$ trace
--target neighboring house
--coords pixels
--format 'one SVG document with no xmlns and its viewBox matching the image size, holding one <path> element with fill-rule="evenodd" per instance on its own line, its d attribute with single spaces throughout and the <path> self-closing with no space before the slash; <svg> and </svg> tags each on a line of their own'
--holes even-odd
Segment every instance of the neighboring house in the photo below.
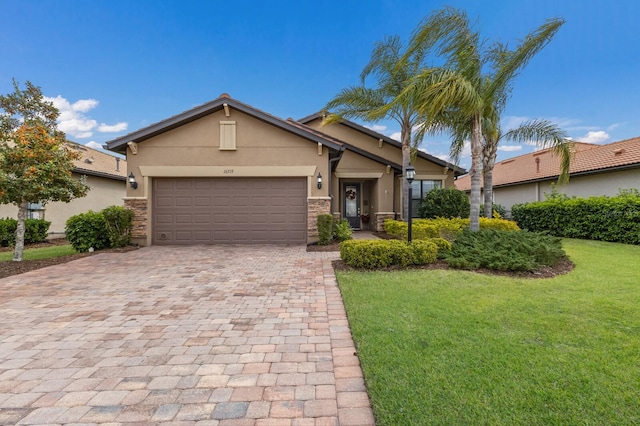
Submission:
<svg viewBox="0 0 640 426">
<path fill-rule="evenodd" d="M 576 142 L 570 168 L 570 179 L 568 183 L 557 187 L 558 191 L 569 196 L 585 197 L 606 195 L 611 196 L 617 195 L 620 189 L 640 189 L 640 137 L 603 145 L 599 145 Z M 549 149 L 539 151 L 505 160 L 496 164 L 493 172 L 494 192 L 494 203 L 502 204 L 509 212 L 513 204 L 545 200 L 545 193 L 551 193 L 551 184 L 557 182 L 560 170 L 559 158 Z M 470 193 L 470 179 L 467 175 L 456 180 L 456 188 Z"/>
<path fill-rule="evenodd" d="M 37 204 L 29 204 L 28 218 L 40 218 L 51 222 L 49 232 L 51 236 L 64 235 L 67 218 L 90 210 L 99 211 L 108 206 L 115 205 L 123 205 L 126 188 L 126 161 L 110 154 L 93 149 L 84 145 L 70 142 L 70 145 L 81 153 L 81 159 L 74 161 L 72 176 L 79 179 L 82 175 L 86 176 L 86 181 L 90 189 L 85 197 L 74 199 L 68 203 L 60 202 L 50 202 L 45 205 Z M 6 217 L 17 218 L 18 207 L 11 204 L 2 204 L 0 208 L 0 217 Z"/>
<path fill-rule="evenodd" d="M 180 244 L 249 243 L 303 244 L 317 241 L 317 214 L 329 214 L 347 218 L 354 229 L 381 229 L 384 218 L 394 218 L 400 210 L 401 155 L 398 142 L 352 123 L 323 127 L 318 130 L 321 117 L 308 117 L 301 122 L 281 119 L 224 95 L 218 99 L 108 142 L 106 148 L 127 155 L 128 174 L 135 179 L 135 186 L 128 185 L 125 205 L 134 210 L 134 242 L 142 244 Z M 465 171 L 421 152 L 415 163 L 419 179 L 429 180 L 426 185 L 452 185 L 455 176 Z M 348 130 L 343 136 L 341 126 Z"/>
</svg>

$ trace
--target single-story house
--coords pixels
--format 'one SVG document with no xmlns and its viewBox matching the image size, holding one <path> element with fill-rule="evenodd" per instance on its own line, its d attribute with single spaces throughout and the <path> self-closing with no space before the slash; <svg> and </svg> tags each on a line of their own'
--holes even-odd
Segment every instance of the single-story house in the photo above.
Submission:
<svg viewBox="0 0 640 426">
<path fill-rule="evenodd" d="M 576 142 L 570 168 L 570 178 L 568 183 L 557 187 L 558 191 L 571 197 L 614 196 L 618 194 L 620 189 L 640 189 L 640 137 L 602 145 Z M 493 184 L 494 202 L 503 206 L 509 211 L 514 204 L 545 200 L 545 193 L 551 193 L 551 184 L 557 182 L 560 171 L 560 162 L 558 156 L 553 153 L 551 149 L 544 149 L 496 163 L 493 173 Z M 470 192 L 470 179 L 467 175 L 457 179 L 455 186 L 462 191 Z"/>
<path fill-rule="evenodd" d="M 106 207 L 113 205 L 123 205 L 123 201 L 126 191 L 126 160 L 105 152 L 93 149 L 85 145 L 72 142 L 68 142 L 70 146 L 79 151 L 81 155 L 79 159 L 74 161 L 74 167 L 71 175 L 79 180 L 81 176 L 86 176 L 86 181 L 90 189 L 85 197 L 74 199 L 68 203 L 60 202 L 50 202 L 45 205 L 39 204 L 29 204 L 28 209 L 28 218 L 35 218 L 44 219 L 51 222 L 49 233 L 52 237 L 64 235 L 66 222 L 69 217 L 92 210 L 99 211 Z M 18 207 L 12 204 L 1 204 L 0 209 L 0 217 L 17 218 Z"/>
<path fill-rule="evenodd" d="M 317 214 L 331 214 L 348 219 L 354 229 L 381 229 L 384 218 L 395 218 L 400 210 L 401 153 L 399 143 L 351 122 L 321 127 L 322 116 L 317 114 L 298 121 L 279 118 L 223 94 L 215 100 L 108 142 L 106 148 L 126 155 L 129 178 L 135 182 L 127 187 L 126 206 L 135 211 L 133 241 L 142 245 L 159 244 L 210 244 L 217 243 L 260 244 L 306 244 L 317 240 Z M 421 152 L 415 162 L 418 186 L 451 186 L 455 176 L 464 173 L 462 169 Z"/>
</svg>

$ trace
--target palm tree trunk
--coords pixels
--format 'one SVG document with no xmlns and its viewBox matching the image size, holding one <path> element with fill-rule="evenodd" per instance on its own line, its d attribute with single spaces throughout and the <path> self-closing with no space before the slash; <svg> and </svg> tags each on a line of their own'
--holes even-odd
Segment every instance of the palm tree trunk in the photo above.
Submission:
<svg viewBox="0 0 640 426">
<path fill-rule="evenodd" d="M 24 245 L 25 229 L 25 222 L 27 214 L 27 202 L 20 202 L 18 213 L 16 234 L 13 261 L 22 261 Z"/>
<path fill-rule="evenodd" d="M 492 174 L 495 164 L 497 152 L 497 142 L 485 140 L 485 148 L 483 152 L 483 184 L 484 206 L 484 216 L 488 218 L 493 218 L 493 179 Z"/>
<path fill-rule="evenodd" d="M 482 134 L 481 115 L 477 113 L 473 120 L 473 128 L 471 138 L 471 166 L 470 175 L 471 185 L 470 208 L 470 230 L 474 232 L 479 230 L 479 216 L 481 193 L 482 150 L 483 146 L 482 141 Z"/>
<path fill-rule="evenodd" d="M 409 217 L 408 211 L 411 200 L 409 200 L 409 185 L 405 177 L 407 167 L 411 165 L 411 130 L 412 132 L 411 125 L 408 120 L 404 120 L 402 124 L 401 133 L 402 155 L 402 217 L 404 221 L 407 221 Z"/>
</svg>

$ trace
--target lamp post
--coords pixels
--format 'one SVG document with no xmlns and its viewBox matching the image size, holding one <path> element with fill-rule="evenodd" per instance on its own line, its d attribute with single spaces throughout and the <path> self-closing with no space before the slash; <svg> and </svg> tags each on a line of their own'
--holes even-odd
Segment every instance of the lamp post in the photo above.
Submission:
<svg viewBox="0 0 640 426">
<path fill-rule="evenodd" d="M 408 192 L 408 242 L 410 243 L 412 240 L 412 183 L 415 177 L 415 168 L 411 165 L 406 168 L 405 172 L 405 176 L 407 181 L 409 185 Z"/>
</svg>

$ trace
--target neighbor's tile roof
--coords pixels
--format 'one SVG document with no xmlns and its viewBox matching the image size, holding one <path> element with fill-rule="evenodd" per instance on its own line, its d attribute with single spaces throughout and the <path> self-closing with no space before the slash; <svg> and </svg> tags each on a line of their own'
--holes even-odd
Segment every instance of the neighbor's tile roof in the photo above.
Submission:
<svg viewBox="0 0 640 426">
<path fill-rule="evenodd" d="M 127 167 L 125 158 L 117 157 L 75 142 L 70 142 L 71 146 L 80 152 L 81 158 L 74 161 L 74 172 L 81 174 L 99 176 L 119 180 L 126 180 L 126 175 Z M 120 158 L 119 165 L 116 158 Z"/>
<path fill-rule="evenodd" d="M 639 137 L 604 145 L 599 145 L 576 142 L 574 146 L 574 154 L 571 161 L 570 175 L 595 173 L 623 167 L 640 167 L 640 137 Z M 509 159 L 496 163 L 493 173 L 493 181 L 494 187 L 505 186 L 527 182 L 557 178 L 560 172 L 560 160 L 549 148 L 539 151 Z M 456 180 L 455 187 L 464 191 L 470 190 L 470 178 L 468 174 Z"/>
</svg>

